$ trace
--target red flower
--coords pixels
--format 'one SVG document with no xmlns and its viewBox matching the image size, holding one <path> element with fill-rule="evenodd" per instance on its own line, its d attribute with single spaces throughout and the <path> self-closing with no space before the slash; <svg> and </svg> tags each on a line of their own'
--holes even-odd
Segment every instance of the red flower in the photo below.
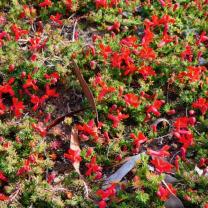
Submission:
<svg viewBox="0 0 208 208">
<path fill-rule="evenodd" d="M 53 182 L 56 176 L 56 174 L 57 173 L 53 172 L 49 174 L 47 178 L 47 182 L 50 184 Z"/>
<path fill-rule="evenodd" d="M 165 103 L 164 100 L 155 100 L 157 101 L 153 101 L 155 102 L 147 108 L 146 113 L 152 113 L 156 116 L 158 116 L 156 117 L 160 116 L 160 112 L 158 111 L 163 104 Z"/>
<path fill-rule="evenodd" d="M 105 84 L 106 85 L 102 86 L 102 90 L 100 92 L 98 96 L 98 101 L 102 101 L 106 94 L 110 93 L 115 92 L 116 89 L 113 87 L 109 87 Z"/>
<path fill-rule="evenodd" d="M 204 115 L 205 115 L 208 110 L 208 101 L 204 98 L 200 97 L 202 98 L 197 98 L 199 99 L 195 101 L 192 105 L 193 108 L 196 108 L 200 110 L 203 116 Z"/>
<path fill-rule="evenodd" d="M 30 99 L 31 103 L 33 103 L 34 104 L 33 109 L 35 111 L 42 105 L 45 100 L 45 98 L 43 95 L 40 99 L 38 96 L 34 95 L 32 95 L 31 97 L 31 101 Z"/>
<path fill-rule="evenodd" d="M 6 20 L 5 16 L 1 15 L 0 16 L 0 25 L 4 25 L 6 21 Z"/>
<path fill-rule="evenodd" d="M 27 173 L 31 171 L 30 162 L 29 160 L 26 160 L 23 167 L 22 167 L 18 170 L 16 175 L 19 176 L 25 174 L 23 173 Z"/>
<path fill-rule="evenodd" d="M 126 38 L 122 39 L 120 43 L 123 45 L 130 47 L 132 47 L 136 49 L 137 47 L 138 49 L 138 43 L 137 45 L 138 38 L 135 36 L 127 36 Z"/>
<path fill-rule="evenodd" d="M 59 78 L 59 74 L 56 72 L 54 72 L 50 74 L 45 74 L 44 76 L 48 81 L 49 79 L 51 84 L 55 84 L 58 80 Z"/>
<path fill-rule="evenodd" d="M 152 159 L 151 163 L 153 164 L 156 169 L 156 171 L 158 171 L 160 173 L 166 172 L 170 172 L 173 167 L 173 165 L 172 165 L 166 161 L 160 158 L 156 157 L 153 159 Z"/>
<path fill-rule="evenodd" d="M 147 141 L 148 140 L 147 137 L 146 138 L 142 132 L 139 132 L 137 137 L 134 133 L 129 134 L 131 135 L 129 136 L 134 140 L 134 144 L 136 148 L 139 148 L 141 144 Z"/>
<path fill-rule="evenodd" d="M 33 123 L 32 126 L 42 137 L 45 137 L 47 133 L 46 127 L 43 126 L 45 125 L 41 122 L 38 122 L 38 124 Z"/>
<path fill-rule="evenodd" d="M 105 200 L 101 200 L 98 205 L 99 205 L 99 208 L 106 208 L 107 206 L 107 204 Z"/>
<path fill-rule="evenodd" d="M 4 46 L 3 45 L 3 40 L 1 39 L 6 38 L 7 38 L 8 41 L 10 38 L 9 34 L 7 32 L 3 31 L 4 32 L 0 32 L 0 47 Z M 1 17 L 1 16 L 0 15 L 0 17 Z"/>
<path fill-rule="evenodd" d="M 103 8 L 107 8 L 107 1 L 105 0 L 95 0 L 96 5 L 96 9 L 103 7 Z"/>
<path fill-rule="evenodd" d="M 90 157 L 93 153 L 93 149 L 94 148 L 90 147 L 87 149 L 86 156 L 85 154 L 86 158 Z"/>
<path fill-rule="evenodd" d="M 152 156 L 165 157 L 170 155 L 171 154 L 167 151 L 171 148 L 167 145 L 166 145 L 162 147 L 163 148 L 158 151 L 155 151 L 151 149 L 149 149 L 148 148 L 147 153 Z"/>
<path fill-rule="evenodd" d="M 122 120 L 127 118 L 130 116 L 127 114 L 122 114 L 118 109 L 117 111 L 117 115 L 109 114 L 108 113 L 108 118 L 113 121 L 113 128 L 116 128 L 119 124 L 121 120 L 122 122 Z"/>
<path fill-rule="evenodd" d="M 100 74 L 97 74 L 95 78 L 93 84 L 94 87 L 97 88 L 97 85 L 100 85 L 102 89 L 101 90 L 98 96 L 98 101 L 100 101 L 104 98 L 106 94 L 113 92 L 116 90 L 114 87 L 108 87 L 106 83 L 102 80 L 102 78 Z"/>
<path fill-rule="evenodd" d="M 183 129 L 187 130 L 188 129 L 188 125 L 190 125 L 190 118 L 186 117 L 180 117 L 176 119 L 173 125 L 174 125 L 175 129 L 178 130 Z"/>
<path fill-rule="evenodd" d="M 110 7 L 116 6 L 117 8 L 118 3 L 119 5 L 120 0 L 111 0 L 110 5 Z"/>
<path fill-rule="evenodd" d="M 63 24 L 62 20 L 59 19 L 63 16 L 61 14 L 57 13 L 55 16 L 53 15 L 50 16 L 50 19 L 60 25 L 62 25 Z"/>
<path fill-rule="evenodd" d="M 9 197 L 1 193 L 0 194 L 0 201 L 4 201 L 9 200 Z"/>
<path fill-rule="evenodd" d="M 105 200 L 109 198 L 110 197 L 111 197 L 115 196 L 116 192 L 116 186 L 117 185 L 113 184 L 105 190 L 103 190 L 101 189 L 96 192 L 96 196 L 97 195 L 103 200 Z"/>
<path fill-rule="evenodd" d="M 48 7 L 46 6 L 50 7 L 52 4 L 51 0 L 45 0 L 38 5 L 41 7 Z"/>
<path fill-rule="evenodd" d="M 102 172 L 102 167 L 99 166 L 96 161 L 96 156 L 95 156 L 91 159 L 90 163 L 86 163 L 86 167 L 88 168 L 85 174 L 87 176 L 89 176 L 93 174 L 93 173 L 96 174 L 95 177 L 98 176 L 102 176 L 101 170 Z"/>
<path fill-rule="evenodd" d="M 169 198 L 170 194 L 174 193 L 175 195 L 176 193 L 176 189 L 173 188 L 172 184 L 168 184 L 168 188 L 164 188 L 161 184 L 159 187 L 157 192 L 157 196 L 159 197 L 161 201 L 165 201 Z"/>
<path fill-rule="evenodd" d="M 146 26 L 144 33 L 145 33 L 144 37 L 142 39 L 142 43 L 141 43 L 144 48 L 149 48 L 150 43 L 153 41 L 154 34 L 152 31 L 151 33 L 150 26 L 146 24 L 145 26 Z"/>
<path fill-rule="evenodd" d="M 48 39 L 46 39 L 42 41 L 41 42 L 41 38 L 39 37 L 33 37 L 35 38 L 30 38 L 29 42 L 30 42 L 31 45 L 29 47 L 30 50 L 34 52 L 38 51 L 45 47 L 46 43 L 47 43 Z"/>
<path fill-rule="evenodd" d="M 189 60 L 187 61 L 192 62 L 193 57 L 193 53 L 191 49 L 191 46 L 189 45 L 187 45 L 185 49 L 181 54 L 182 61 L 183 60 Z"/>
<path fill-rule="evenodd" d="M 208 208 L 208 203 L 206 203 L 203 208 Z"/>
<path fill-rule="evenodd" d="M 14 78 L 11 78 L 11 80 L 10 78 L 8 82 L 3 84 L 4 85 L 0 85 L 0 97 L 2 93 L 6 93 L 5 94 L 7 93 L 11 95 L 9 96 L 14 96 L 14 92 L 12 86 L 11 88 L 11 84 L 14 82 Z"/>
<path fill-rule="evenodd" d="M 33 78 L 29 75 L 28 74 L 28 78 L 25 83 L 24 85 L 23 83 L 23 88 L 25 89 L 31 87 L 36 91 L 38 90 L 38 86 L 36 84 L 37 80 L 31 79 Z"/>
<path fill-rule="evenodd" d="M 7 178 L 1 170 L 0 171 L 0 180 L 5 181 L 3 182 L 7 182 L 9 180 Z"/>
<path fill-rule="evenodd" d="M 196 67 L 192 66 L 188 66 L 190 67 L 187 67 L 187 71 L 182 72 L 178 74 L 179 81 L 180 79 L 183 83 L 184 79 L 184 77 L 187 77 L 190 81 L 191 82 L 196 82 L 200 80 L 201 75 L 203 71 L 206 71 L 206 67 L 200 66 Z"/>
<path fill-rule="evenodd" d="M 88 136 L 89 135 L 93 137 L 96 142 L 98 139 L 97 131 L 97 127 L 95 125 L 93 120 L 90 120 L 87 124 L 79 125 L 77 125 L 77 129 L 80 131 L 83 131 L 84 135 L 85 136 L 81 138 L 85 138 L 87 140 L 89 139 Z"/>
<path fill-rule="evenodd" d="M 3 115 L 5 113 L 6 109 L 6 107 L 3 103 L 2 99 L 0 97 L 0 115 Z"/>
<path fill-rule="evenodd" d="M 142 48 L 139 53 L 140 58 L 147 59 L 155 59 L 156 58 L 156 54 L 153 49 L 147 46 L 146 46 Z"/>
<path fill-rule="evenodd" d="M 107 29 L 108 31 L 112 31 L 119 32 L 120 30 L 120 22 L 116 21 L 115 21 L 113 25 L 108 27 Z"/>
<path fill-rule="evenodd" d="M 206 32 L 204 30 L 200 35 L 200 36 L 196 43 L 198 46 L 201 42 L 202 43 L 206 41 L 208 41 L 208 36 L 206 36 Z"/>
<path fill-rule="evenodd" d="M 55 89 L 51 89 L 47 83 L 46 86 L 46 96 L 49 97 L 58 97 L 59 95 L 56 91 Z"/>
<path fill-rule="evenodd" d="M 134 65 L 134 61 L 133 60 L 130 56 L 131 54 L 131 50 L 125 47 L 122 47 L 121 50 L 120 54 L 116 52 L 114 52 L 111 59 L 111 63 L 113 67 L 118 68 L 124 70 L 125 70 L 124 76 L 125 75 L 131 74 L 138 70 L 138 68 Z"/>
<path fill-rule="evenodd" d="M 126 67 L 123 67 L 125 71 L 124 74 L 125 75 L 132 74 L 139 69 L 132 63 L 129 63 L 129 65 L 128 63 Z"/>
<path fill-rule="evenodd" d="M 150 66 L 144 66 L 139 69 L 139 73 L 141 73 L 143 75 L 144 79 L 145 80 L 146 80 L 148 76 L 156 76 L 156 74 L 152 67 Z"/>
<path fill-rule="evenodd" d="M 73 5 L 73 4 L 72 0 L 66 0 L 65 3 L 67 10 L 71 10 Z"/>
<path fill-rule="evenodd" d="M 136 108 L 139 106 L 139 97 L 132 93 L 131 93 L 124 95 L 124 99 L 126 103 L 127 106 L 132 106 Z"/>
<path fill-rule="evenodd" d="M 193 145 L 194 143 L 194 139 L 192 134 L 191 133 L 189 134 L 184 134 L 180 135 L 180 137 L 178 139 L 180 143 L 182 143 L 184 148 L 187 149 L 188 147 Z"/>
<path fill-rule="evenodd" d="M 179 162 L 180 156 L 178 154 L 175 159 L 175 162 L 174 163 L 177 171 L 179 171 Z"/>
<path fill-rule="evenodd" d="M 173 41 L 174 41 L 175 38 L 170 36 L 169 36 L 167 31 L 166 30 L 163 34 L 162 40 L 161 41 L 158 45 L 159 48 L 164 46 L 164 45 Z"/>
<path fill-rule="evenodd" d="M 18 28 L 16 24 L 13 24 L 11 28 L 12 31 L 15 35 L 15 39 L 16 41 L 19 40 L 20 37 L 29 33 L 28 32 L 27 30 L 23 30 L 20 28 Z"/>
<path fill-rule="evenodd" d="M 169 23 L 175 23 L 175 19 L 170 17 L 170 16 L 166 14 L 164 15 L 163 16 L 159 21 L 160 24 L 164 24 L 165 25 Z"/>
<path fill-rule="evenodd" d="M 12 98 L 13 106 L 11 108 L 14 112 L 15 116 L 17 117 L 21 116 L 22 113 L 25 107 L 24 108 L 23 102 L 18 100 L 18 99 L 14 97 Z"/>
<path fill-rule="evenodd" d="M 105 59 L 109 58 L 108 57 L 112 52 L 111 48 L 109 47 L 111 46 L 105 46 L 105 45 L 101 43 L 100 45 L 99 45 L 101 50 L 100 53 L 103 57 Z"/>
<path fill-rule="evenodd" d="M 71 161 L 73 163 L 77 162 L 81 162 L 82 160 L 82 158 L 80 156 L 80 151 L 78 150 L 74 151 L 76 150 L 69 149 L 68 152 L 69 153 L 64 153 L 64 157 Z"/>
</svg>

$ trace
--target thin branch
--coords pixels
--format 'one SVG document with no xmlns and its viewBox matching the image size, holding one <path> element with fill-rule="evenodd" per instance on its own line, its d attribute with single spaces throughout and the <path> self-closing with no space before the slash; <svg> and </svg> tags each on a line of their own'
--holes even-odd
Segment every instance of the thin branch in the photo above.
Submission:
<svg viewBox="0 0 208 208">
<path fill-rule="evenodd" d="M 167 184 L 163 179 L 162 182 L 171 194 L 175 196 L 176 197 L 177 197 L 171 190 Z"/>
<path fill-rule="evenodd" d="M 74 27 L 73 28 L 72 41 L 73 43 L 75 40 L 75 34 L 76 30 L 77 20 L 75 20 Z"/>
<path fill-rule="evenodd" d="M 84 108 L 70 112 L 54 120 L 51 124 L 46 127 L 47 132 L 49 130 L 60 123 L 60 122 L 65 121 L 63 120 L 67 117 L 70 117 L 74 115 L 75 114 L 79 113 L 87 109 L 89 109 L 89 107 L 85 107 L 87 108 Z"/>
</svg>

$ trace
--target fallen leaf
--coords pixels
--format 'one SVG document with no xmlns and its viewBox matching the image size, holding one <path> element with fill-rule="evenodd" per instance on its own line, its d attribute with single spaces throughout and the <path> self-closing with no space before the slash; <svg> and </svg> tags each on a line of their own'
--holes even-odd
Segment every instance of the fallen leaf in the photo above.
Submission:
<svg viewBox="0 0 208 208">
<path fill-rule="evenodd" d="M 165 174 L 164 182 L 165 181 L 167 183 L 171 183 L 172 184 L 177 182 L 178 180 L 174 177 L 168 174 Z"/>
<path fill-rule="evenodd" d="M 81 112 L 87 109 L 88 108 L 81 108 L 83 109 L 76 110 L 68 113 L 60 117 L 59 117 L 52 122 L 51 124 L 46 127 L 47 132 L 48 131 L 52 128 L 60 123 L 65 120 L 65 118 L 69 117 L 73 117 L 72 116 Z"/>
<path fill-rule="evenodd" d="M 130 157 L 129 157 L 128 161 L 123 164 L 117 171 L 108 178 L 106 180 L 103 186 L 104 189 L 108 187 L 111 183 L 116 183 L 120 182 L 125 175 L 135 166 L 137 162 L 141 157 L 141 156 L 145 154 L 143 153 L 137 155 Z"/>
<path fill-rule="evenodd" d="M 125 162 L 116 172 L 106 179 L 103 185 L 103 189 L 105 189 L 112 183 L 117 183 L 121 181 L 126 174 L 134 168 L 137 163 L 138 160 L 141 159 L 142 156 L 146 154 L 146 152 L 145 152 L 138 154 L 134 156 L 129 157 L 124 160 Z M 164 181 L 169 183 L 173 183 L 177 182 L 177 179 L 167 174 L 165 174 L 165 178 Z M 148 167 L 150 171 L 154 171 L 154 167 L 148 165 Z"/>
<path fill-rule="evenodd" d="M 165 203 L 165 205 L 164 203 L 165 208 L 184 208 L 184 206 L 179 198 L 171 194 L 169 198 Z"/>
<path fill-rule="evenodd" d="M 98 126 L 98 114 L 96 106 L 94 97 L 91 91 L 82 74 L 82 73 L 77 64 L 74 60 L 72 60 L 75 66 L 74 68 L 74 72 L 77 78 L 78 79 L 83 91 L 89 102 L 92 108 L 95 113 L 96 117 L 96 123 Z"/>
<path fill-rule="evenodd" d="M 79 141 L 78 134 L 78 130 L 74 127 L 72 127 L 70 138 L 70 149 L 71 149 L 75 151 L 79 151 L 79 152 L 81 151 Z M 79 171 L 80 163 L 81 162 L 77 161 L 73 163 L 73 166 L 79 175 L 80 175 L 80 169 Z"/>
<path fill-rule="evenodd" d="M 74 127 L 72 127 L 70 138 L 70 149 L 74 150 L 75 151 L 81 151 L 80 146 L 80 144 L 78 136 L 78 130 Z M 84 193 L 86 198 L 89 198 L 89 189 L 87 184 L 83 176 L 80 172 L 80 162 L 78 161 L 79 162 L 74 162 L 73 165 L 74 168 L 79 175 L 80 179 L 83 181 L 84 187 Z"/>
</svg>

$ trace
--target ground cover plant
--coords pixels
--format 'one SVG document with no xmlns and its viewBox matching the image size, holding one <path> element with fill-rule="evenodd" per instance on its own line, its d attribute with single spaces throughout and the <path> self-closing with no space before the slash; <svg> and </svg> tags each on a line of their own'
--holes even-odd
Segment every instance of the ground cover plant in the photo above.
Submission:
<svg viewBox="0 0 208 208">
<path fill-rule="evenodd" d="M 208 114 L 208 79 L 207 75 L 208 57 L 208 0 L 203 0 L 76 0 L 0 0 L 0 181 L 0 208 L 22 208 L 101 207 L 147 207 L 156 208 L 163 207 L 208 208 Z"/>
</svg>

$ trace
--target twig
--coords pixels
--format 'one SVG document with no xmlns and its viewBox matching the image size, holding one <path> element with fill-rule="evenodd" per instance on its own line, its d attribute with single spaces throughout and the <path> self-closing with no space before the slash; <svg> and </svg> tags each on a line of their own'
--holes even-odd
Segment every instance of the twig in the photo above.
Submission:
<svg viewBox="0 0 208 208">
<path fill-rule="evenodd" d="M 176 197 L 176 196 L 171 190 L 167 184 L 163 179 L 162 182 L 168 190 L 170 193 Z"/>
<path fill-rule="evenodd" d="M 73 43 L 75 40 L 75 34 L 76 30 L 77 20 L 75 20 L 74 27 L 73 28 L 72 41 Z"/>
<path fill-rule="evenodd" d="M 172 161 L 177 154 L 181 152 L 181 150 L 178 151 L 174 154 L 170 160 L 171 163 Z"/>
<path fill-rule="evenodd" d="M 85 107 L 87 108 L 84 108 L 70 112 L 54 120 L 51 124 L 46 127 L 46 129 L 47 131 L 51 129 L 51 128 L 55 126 L 61 122 L 65 120 L 64 119 L 67 117 L 70 117 L 74 115 L 75 114 L 79 113 L 87 109 L 89 109 L 89 107 Z"/>
<path fill-rule="evenodd" d="M 68 190 L 66 188 L 58 187 L 54 187 L 53 190 L 55 192 L 63 191 L 63 192 Z"/>
<path fill-rule="evenodd" d="M 201 135 L 194 126 L 193 129 L 197 134 L 198 135 L 200 136 Z"/>
<path fill-rule="evenodd" d="M 21 190 L 20 184 L 17 184 L 16 189 L 13 194 L 12 193 L 9 197 L 9 201 L 10 203 L 15 200 L 18 196 Z"/>
</svg>

